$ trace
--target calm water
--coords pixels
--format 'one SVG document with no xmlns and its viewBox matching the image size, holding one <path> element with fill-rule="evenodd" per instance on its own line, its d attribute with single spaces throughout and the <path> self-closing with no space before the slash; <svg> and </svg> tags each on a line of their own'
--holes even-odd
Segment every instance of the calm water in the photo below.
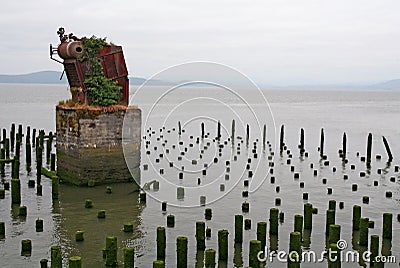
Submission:
<svg viewBox="0 0 400 268">
<path fill-rule="evenodd" d="M 35 172 L 26 173 L 24 160 L 21 165 L 22 204 L 28 206 L 28 218 L 20 219 L 11 207 L 10 192 L 6 190 L 6 198 L 0 201 L 0 221 L 6 222 L 6 238 L 0 241 L 0 261 L 3 267 L 39 267 L 40 258 L 50 258 L 50 246 L 56 244 L 62 244 L 65 264 L 68 256 L 79 255 L 83 257 L 84 268 L 103 266 L 102 252 L 106 235 L 117 235 L 120 249 L 119 259 L 122 264 L 122 248 L 127 245 L 135 247 L 137 267 L 149 267 L 156 258 L 155 245 L 155 231 L 158 226 L 166 226 L 166 214 L 174 214 L 176 219 L 175 228 L 167 228 L 167 267 L 175 267 L 176 236 L 187 236 L 189 243 L 188 258 L 190 267 L 202 267 L 202 252 L 196 252 L 195 221 L 204 221 L 204 207 L 199 207 L 199 195 L 207 195 L 207 201 L 216 201 L 206 205 L 213 209 L 213 218 L 205 224 L 212 229 L 212 238 L 206 241 L 207 248 L 217 249 L 217 233 L 219 229 L 229 229 L 229 263 L 220 263 L 218 267 L 244 267 L 248 265 L 249 240 L 256 238 L 256 226 L 259 221 L 268 221 L 270 208 L 275 207 L 275 198 L 281 198 L 282 204 L 277 208 L 285 213 L 285 221 L 279 226 L 278 250 L 288 250 L 289 233 L 293 230 L 293 215 L 303 213 L 303 192 L 309 193 L 309 201 L 320 211 L 313 218 L 314 223 L 310 248 L 318 253 L 324 249 L 325 213 L 330 199 L 344 202 L 344 209 L 336 209 L 336 223 L 341 225 L 341 238 L 346 240 L 352 250 L 351 212 L 354 204 L 362 205 L 362 215 L 375 222 L 375 228 L 370 230 L 370 234 L 382 234 L 382 212 L 394 213 L 391 253 L 400 261 L 400 224 L 396 218 L 400 211 L 400 191 L 399 173 L 394 173 L 394 166 L 400 163 L 400 91 L 336 90 L 308 90 L 270 89 L 262 90 L 272 110 L 268 110 L 258 91 L 243 89 L 240 93 L 247 102 L 235 95 L 210 87 L 186 88 L 172 92 L 160 98 L 165 89 L 161 87 L 153 87 L 133 97 L 132 102 L 143 109 L 143 134 L 150 143 L 148 150 L 142 144 L 142 165 L 149 164 L 149 171 L 142 170 L 142 184 L 154 180 L 160 181 L 160 191 L 149 190 L 146 206 L 138 203 L 138 194 L 133 192 L 129 184 L 112 185 L 113 194 L 105 194 L 105 185 L 93 188 L 79 188 L 61 185 L 59 201 L 51 202 L 50 182 L 43 177 L 43 197 L 36 196 L 35 190 L 27 187 L 27 179 L 36 178 Z M 69 99 L 69 91 L 65 85 L 16 85 L 0 84 L 0 127 L 9 129 L 12 123 L 53 131 L 55 127 L 55 104 L 60 100 Z M 252 229 L 244 232 L 243 246 L 234 245 L 234 214 L 241 214 L 241 205 L 246 199 L 250 204 L 250 212 L 244 214 L 244 218 L 252 218 Z M 221 149 L 221 157 L 214 139 L 218 120 L 222 125 L 222 142 L 230 136 L 232 118 L 236 120 L 236 135 L 245 138 L 246 123 L 250 125 L 250 137 L 249 148 L 237 138 L 232 150 L 230 142 Z M 373 133 L 373 153 L 382 155 L 382 161 L 373 161 L 370 174 L 360 179 L 359 172 L 367 169 L 356 153 L 365 155 L 367 134 Z M 275 154 L 274 161 L 275 184 L 271 184 L 268 166 L 269 149 L 262 151 L 261 135 L 263 123 L 268 125 L 268 139 Z M 293 156 L 290 165 L 287 164 L 288 154 L 280 155 L 275 149 L 279 127 L 285 123 L 285 141 Z M 248 158 L 252 158 L 250 168 L 254 173 L 251 186 L 259 186 L 265 177 L 265 182 L 247 198 L 242 198 L 243 182 L 248 176 L 246 165 Z M 325 167 L 319 160 L 318 147 L 321 126 L 325 131 L 325 150 L 331 165 Z M 344 130 L 347 134 L 349 164 L 343 166 L 338 156 Z M 33 251 L 30 257 L 20 257 L 20 243 L 21 239 L 32 239 Z M 383 134 L 388 140 L 395 159 L 390 166 L 385 165 L 386 154 L 381 138 Z M 300 127 L 305 129 L 305 145 L 310 157 L 300 157 L 298 147 Z M 132 221 L 136 227 L 133 235 L 121 232 L 125 221 Z M 201 121 L 210 135 L 202 142 L 195 142 L 200 133 Z M 35 233 L 35 221 L 38 217 L 44 220 L 44 233 Z M 77 230 L 85 230 L 85 242 L 75 243 L 74 235 Z M 177 200 L 176 186 L 185 186 L 185 198 Z M 158 200 L 169 200 L 168 212 L 163 214 Z M 94 209 L 84 209 L 85 198 L 93 199 Z M 106 219 L 100 220 L 96 218 L 99 208 L 107 211 Z M 326 262 L 318 264 L 303 264 L 302 267 L 327 267 Z M 185 131 L 180 138 L 177 134 L 178 119 Z M 361 204 L 364 194 L 370 197 L 370 204 Z M 208 163 L 207 176 L 201 176 L 204 163 Z M 291 164 L 300 175 L 300 179 L 294 179 Z M 225 160 L 231 160 L 231 171 L 226 171 Z M 185 171 L 183 180 L 177 179 L 183 165 Z M 341 267 L 359 267 L 358 263 L 346 263 Z M 257 158 L 252 154 L 253 142 L 257 145 Z M 314 178 L 310 163 L 318 170 L 318 176 Z M 353 193 L 350 186 L 354 183 L 358 184 L 358 191 Z M 385 191 L 393 191 L 393 198 L 385 198 Z M 276 261 L 269 267 L 287 267 Z M 185 147 L 187 151 L 179 162 L 178 157 Z M 225 184 L 225 192 L 220 192 L 220 183 Z M 333 193 L 328 196 L 326 188 L 333 188 Z M 304 190 L 299 188 L 299 182 L 305 182 Z M 356 170 L 350 170 L 350 164 L 356 164 Z M 349 174 L 349 180 L 343 180 L 343 174 Z M 386 267 L 398 267 L 398 264 L 387 264 Z M 201 186 L 197 186 L 197 178 L 201 178 Z M 322 184 L 322 178 L 327 178 L 327 184 Z M 6 180 L 10 180 L 8 166 Z M 159 169 L 164 169 L 164 175 L 159 174 Z M 373 186 L 373 181 L 378 181 L 379 186 Z M 378 167 L 384 171 L 377 175 Z M 219 159 L 218 163 L 212 162 L 215 157 Z M 230 180 L 224 179 L 227 172 Z M 394 175 L 395 183 L 389 180 Z M 200 149 L 204 151 L 200 159 Z M 175 165 L 170 169 L 169 162 Z M 280 192 L 275 191 L 280 185 Z"/>
</svg>

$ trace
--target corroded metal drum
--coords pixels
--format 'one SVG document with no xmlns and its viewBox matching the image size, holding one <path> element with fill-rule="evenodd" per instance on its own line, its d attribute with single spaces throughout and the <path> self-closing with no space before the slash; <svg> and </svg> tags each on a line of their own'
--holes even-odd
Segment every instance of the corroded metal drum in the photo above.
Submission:
<svg viewBox="0 0 400 268">
<path fill-rule="evenodd" d="M 58 47 L 57 51 L 59 56 L 63 59 L 82 59 L 84 56 L 84 49 L 81 41 L 71 41 L 69 42 L 65 42 L 60 44 Z"/>
</svg>

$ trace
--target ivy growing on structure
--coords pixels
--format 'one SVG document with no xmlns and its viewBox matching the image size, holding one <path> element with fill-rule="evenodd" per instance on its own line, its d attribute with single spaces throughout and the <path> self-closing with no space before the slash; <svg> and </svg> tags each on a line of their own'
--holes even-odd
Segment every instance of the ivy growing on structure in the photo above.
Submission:
<svg viewBox="0 0 400 268">
<path fill-rule="evenodd" d="M 98 51 L 102 49 L 106 44 L 107 46 L 106 38 L 98 38 L 93 36 L 90 38 L 85 38 L 82 40 L 85 51 L 86 56 L 89 61 L 90 65 L 89 71 L 85 75 L 86 77 L 84 82 L 86 86 L 89 90 L 89 96 L 90 104 L 94 105 L 107 106 L 113 105 L 118 103 L 120 99 L 121 95 L 121 87 L 117 85 L 117 81 L 113 81 L 105 77 L 102 68 L 101 64 L 98 58 Z"/>
</svg>

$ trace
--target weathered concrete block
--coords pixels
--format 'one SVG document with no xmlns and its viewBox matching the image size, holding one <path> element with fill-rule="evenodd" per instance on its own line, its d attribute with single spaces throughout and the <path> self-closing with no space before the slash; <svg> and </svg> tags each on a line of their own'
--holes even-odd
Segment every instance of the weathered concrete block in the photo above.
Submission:
<svg viewBox="0 0 400 268">
<path fill-rule="evenodd" d="M 141 109 L 134 107 L 119 106 L 103 107 L 78 106 L 70 107 L 63 105 L 57 105 L 56 111 L 57 155 L 57 174 L 62 181 L 82 186 L 87 185 L 88 181 L 93 180 L 96 185 L 100 184 L 116 182 L 140 182 Z M 126 163 L 123 150 L 122 140 L 124 117 L 129 115 L 130 125 L 128 130 L 130 139 L 129 144 L 124 147 L 129 149 L 129 169 Z"/>
</svg>

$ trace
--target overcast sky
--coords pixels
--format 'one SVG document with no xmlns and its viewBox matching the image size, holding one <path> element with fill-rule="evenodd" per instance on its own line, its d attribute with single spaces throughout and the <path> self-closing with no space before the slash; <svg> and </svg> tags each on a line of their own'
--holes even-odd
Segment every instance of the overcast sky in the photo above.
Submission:
<svg viewBox="0 0 400 268">
<path fill-rule="evenodd" d="M 0 11 L 0 74 L 18 74 L 46 70 L 62 70 L 62 66 L 50 60 L 48 54 L 50 42 L 55 45 L 59 42 L 56 32 L 60 26 L 80 37 L 96 35 L 123 46 L 130 76 L 148 77 L 169 66 L 190 61 L 213 61 L 231 66 L 243 72 L 258 83 L 285 85 L 294 84 L 371 83 L 400 78 L 400 0 L 394 0 L 263 0 L 259 1 L 219 0 L 190 1 L 186 0 L 98 1 L 86 0 L 39 0 L 34 1 L 16 0 L 3 2 Z"/>
</svg>

